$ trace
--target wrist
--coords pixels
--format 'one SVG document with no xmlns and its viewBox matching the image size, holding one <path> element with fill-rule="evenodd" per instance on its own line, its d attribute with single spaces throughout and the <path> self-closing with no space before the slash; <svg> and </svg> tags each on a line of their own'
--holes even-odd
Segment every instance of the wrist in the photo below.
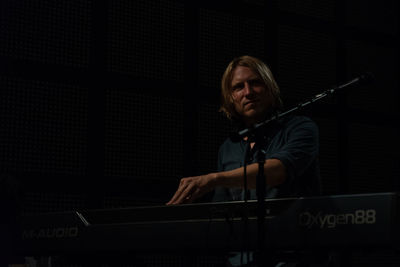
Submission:
<svg viewBox="0 0 400 267">
<path fill-rule="evenodd" d="M 216 172 L 215 173 L 211 173 L 207 176 L 209 176 L 210 186 L 211 184 L 212 188 L 214 188 L 220 185 L 220 173 Z"/>
</svg>

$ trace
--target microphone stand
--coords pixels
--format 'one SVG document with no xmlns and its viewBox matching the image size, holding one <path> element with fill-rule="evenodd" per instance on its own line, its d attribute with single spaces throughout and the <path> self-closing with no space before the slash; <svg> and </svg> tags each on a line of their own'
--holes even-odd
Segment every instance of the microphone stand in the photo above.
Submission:
<svg viewBox="0 0 400 267">
<path fill-rule="evenodd" d="M 254 146 L 260 148 L 257 154 L 258 172 L 256 182 L 257 206 L 257 230 L 259 258 L 257 260 L 259 266 L 266 266 L 265 242 L 266 238 L 265 215 L 266 178 L 264 172 L 265 159 L 266 155 L 263 146 L 265 139 L 263 133 L 273 122 L 285 117 L 299 110 L 339 91 L 352 85 L 361 85 L 370 83 L 375 79 L 371 73 L 365 73 L 343 84 L 325 91 L 316 95 L 309 100 L 302 102 L 296 106 L 284 112 L 278 114 L 270 118 L 249 128 L 239 131 L 234 138 L 240 140 L 246 137 L 250 140 L 255 136 L 255 142 Z M 245 202 L 247 202 L 247 182 L 245 179 Z M 246 163 L 247 159 L 247 151 L 246 153 L 244 162 Z M 246 172 L 246 168 L 244 166 L 244 171 Z M 246 177 L 246 173 L 243 176 Z"/>
<path fill-rule="evenodd" d="M 260 145 L 256 158 L 258 166 L 258 171 L 256 179 L 256 186 L 257 206 L 256 210 L 257 216 L 257 233 L 258 241 L 257 239 L 259 257 L 258 258 L 258 264 L 261 266 L 269 266 L 266 263 L 268 253 L 266 253 L 265 246 L 266 231 L 265 222 L 265 201 L 264 201 L 266 193 L 266 179 L 264 171 L 264 168 L 266 153 L 262 144 L 265 144 L 265 139 L 263 134 L 259 130 L 255 136 L 255 142 L 254 147 Z"/>
</svg>

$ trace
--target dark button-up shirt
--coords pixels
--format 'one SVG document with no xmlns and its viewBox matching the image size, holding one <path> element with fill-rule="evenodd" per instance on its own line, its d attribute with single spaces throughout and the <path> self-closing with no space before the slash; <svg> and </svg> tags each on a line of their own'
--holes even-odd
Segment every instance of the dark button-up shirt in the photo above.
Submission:
<svg viewBox="0 0 400 267">
<path fill-rule="evenodd" d="M 320 180 L 318 158 L 319 145 L 317 125 L 313 121 L 306 117 L 302 116 L 295 116 L 277 121 L 264 132 L 265 140 L 261 147 L 265 153 L 265 159 L 277 159 L 281 161 L 285 167 L 287 176 L 283 184 L 275 187 L 271 187 L 267 186 L 266 195 L 267 198 L 298 196 L 307 196 L 320 194 Z M 218 159 L 218 171 L 226 171 L 242 167 L 244 162 L 244 158 L 246 143 L 244 140 L 235 142 L 228 138 L 220 147 Z M 240 188 L 217 188 L 212 201 L 244 200 L 244 191 Z M 260 150 L 260 146 L 256 145 L 250 152 L 249 163 L 256 163 L 256 157 Z M 250 199 L 256 199 L 256 194 L 255 190 L 250 190 Z"/>
</svg>

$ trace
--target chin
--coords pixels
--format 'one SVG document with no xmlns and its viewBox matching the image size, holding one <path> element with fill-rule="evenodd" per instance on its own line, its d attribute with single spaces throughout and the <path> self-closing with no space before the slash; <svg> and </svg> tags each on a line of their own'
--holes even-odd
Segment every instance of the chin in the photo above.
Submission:
<svg viewBox="0 0 400 267">
<path fill-rule="evenodd" d="M 264 115 L 260 115 L 260 113 L 258 112 L 255 112 L 251 113 L 246 113 L 244 117 L 246 121 L 251 122 L 249 123 L 253 124 L 261 122 L 266 119 L 266 116 Z"/>
<path fill-rule="evenodd" d="M 249 119 L 255 119 L 263 116 L 260 115 L 263 113 L 263 112 L 253 109 L 251 110 L 250 110 L 246 112 L 245 112 L 244 116 Z"/>
</svg>

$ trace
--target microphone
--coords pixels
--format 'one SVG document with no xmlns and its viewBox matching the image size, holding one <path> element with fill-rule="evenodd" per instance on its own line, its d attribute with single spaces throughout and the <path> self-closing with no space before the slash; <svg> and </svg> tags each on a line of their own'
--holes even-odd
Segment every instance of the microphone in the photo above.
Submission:
<svg viewBox="0 0 400 267">
<path fill-rule="evenodd" d="M 374 83 L 375 82 L 375 78 L 373 74 L 371 72 L 367 72 L 359 76 L 360 81 L 359 81 L 361 85 L 365 85 Z"/>
<path fill-rule="evenodd" d="M 375 80 L 374 76 L 371 72 L 367 72 L 351 80 L 346 83 L 341 85 L 336 88 L 332 89 L 334 90 L 338 89 L 342 89 L 349 86 L 354 84 L 365 85 L 372 84 Z"/>
<path fill-rule="evenodd" d="M 249 136 L 254 133 L 261 128 L 266 126 L 273 121 L 286 116 L 299 110 L 324 98 L 337 92 L 338 91 L 343 89 L 352 85 L 365 85 L 373 83 L 375 80 L 374 76 L 371 72 L 367 72 L 351 80 L 346 83 L 333 88 L 327 90 L 321 93 L 316 95 L 309 100 L 305 101 L 290 109 L 286 111 L 274 116 L 267 120 L 260 123 L 256 124 L 249 128 L 242 130 L 239 132 L 230 134 L 230 138 L 233 142 L 237 142 L 241 140 L 245 136 Z"/>
</svg>

